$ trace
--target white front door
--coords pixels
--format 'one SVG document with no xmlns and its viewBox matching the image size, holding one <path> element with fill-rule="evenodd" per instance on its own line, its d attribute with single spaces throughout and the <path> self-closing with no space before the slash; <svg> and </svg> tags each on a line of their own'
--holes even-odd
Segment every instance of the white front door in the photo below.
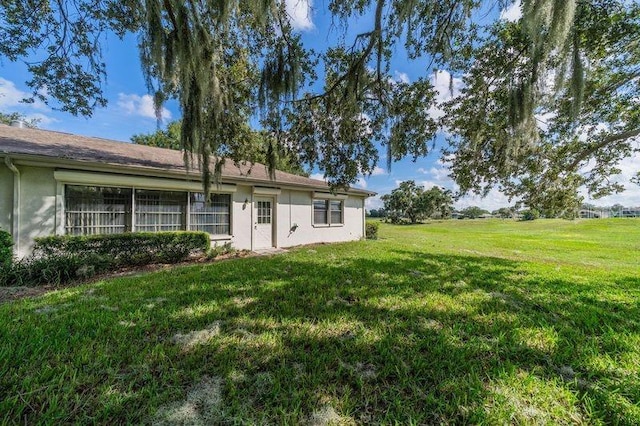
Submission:
<svg viewBox="0 0 640 426">
<path fill-rule="evenodd" d="M 261 249 L 273 247 L 273 199 L 271 198 L 255 197 L 254 202 L 254 249 Z"/>
</svg>

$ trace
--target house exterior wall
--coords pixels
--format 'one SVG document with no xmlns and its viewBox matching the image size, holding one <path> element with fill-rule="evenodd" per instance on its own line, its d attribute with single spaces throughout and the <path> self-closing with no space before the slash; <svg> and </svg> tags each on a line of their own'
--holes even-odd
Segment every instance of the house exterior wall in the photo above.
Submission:
<svg viewBox="0 0 640 426">
<path fill-rule="evenodd" d="M 237 249 L 242 249 L 251 250 L 252 232 L 252 188 L 249 186 L 239 186 L 233 196 L 233 201 L 231 218 L 232 246 Z M 249 201 L 245 204 L 245 200 Z"/>
<path fill-rule="evenodd" d="M 278 218 L 277 243 L 279 247 L 289 247 L 300 245 L 324 242 L 339 242 L 357 240 L 363 238 L 364 198 L 350 196 L 344 201 L 343 224 L 330 226 L 313 224 L 313 195 L 312 191 L 283 190 L 278 197 Z M 294 224 L 298 226 L 293 230 Z"/>
<path fill-rule="evenodd" d="M 15 253 L 18 257 L 23 257 L 31 252 L 34 242 L 34 238 L 46 236 L 54 234 L 56 229 L 56 183 L 53 176 L 53 168 L 17 166 L 20 171 L 20 196 L 19 219 L 19 237 L 16 242 Z"/>
<path fill-rule="evenodd" d="M 13 204 L 14 178 L 13 173 L 4 163 L 4 159 L 0 163 L 0 229 L 10 232 L 12 231 L 12 214 Z"/>
<path fill-rule="evenodd" d="M 323 242 L 341 242 L 363 238 L 364 196 L 350 196 L 344 200 L 343 223 L 329 226 L 313 224 L 313 190 L 282 189 L 265 196 L 273 198 L 273 246 L 284 247 Z M 64 234 L 64 203 L 61 194 L 62 182 L 57 182 L 54 167 L 17 166 L 20 172 L 20 206 L 18 238 L 16 242 L 16 256 L 21 257 L 28 255 L 32 250 L 35 238 L 55 234 Z M 231 196 L 231 236 L 212 236 L 212 245 L 230 242 L 234 248 L 252 250 L 254 246 L 254 225 L 255 221 L 254 202 L 255 197 L 265 197 L 264 192 L 256 195 L 256 189 L 250 185 L 237 185 Z M 0 228 L 12 231 L 13 214 L 13 173 L 6 167 L 0 167 Z M 100 185 L 100 178 L 97 174 L 95 185 Z"/>
</svg>

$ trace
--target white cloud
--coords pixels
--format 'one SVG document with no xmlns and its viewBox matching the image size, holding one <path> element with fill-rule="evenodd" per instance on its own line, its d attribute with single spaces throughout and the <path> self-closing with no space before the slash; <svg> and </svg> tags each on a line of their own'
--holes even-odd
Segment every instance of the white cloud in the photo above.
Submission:
<svg viewBox="0 0 640 426">
<path fill-rule="evenodd" d="M 548 130 L 550 122 L 556 117 L 556 113 L 554 112 L 548 112 L 540 114 L 535 114 L 534 117 L 535 117 L 538 129 L 544 132 Z"/>
<path fill-rule="evenodd" d="M 430 180 L 425 180 L 423 181 L 417 182 L 417 184 L 422 186 L 427 190 L 432 188 L 433 187 L 438 186 L 442 186 L 437 182 Z"/>
<path fill-rule="evenodd" d="M 315 174 L 311 174 L 310 177 L 312 179 L 321 180 L 326 182 L 326 180 L 323 173 L 313 173 Z"/>
<path fill-rule="evenodd" d="M 447 70 L 439 70 L 430 76 L 431 85 L 433 85 L 434 89 L 437 93 L 435 97 L 436 104 L 428 109 L 428 113 L 433 119 L 438 119 L 445 115 L 441 105 L 459 94 L 464 85 L 462 79 L 458 77 L 453 77 Z"/>
<path fill-rule="evenodd" d="M 515 202 L 510 202 L 507 196 L 496 189 L 492 189 L 485 198 L 477 195 L 469 195 L 462 197 L 454 203 L 455 208 L 460 209 L 471 206 L 477 206 L 489 211 L 497 210 L 498 208 L 511 206 L 515 204 Z"/>
<path fill-rule="evenodd" d="M 378 166 L 376 166 L 372 172 L 371 175 L 372 176 L 386 175 L 387 174 L 386 170 Z"/>
<path fill-rule="evenodd" d="M 22 102 L 23 99 L 28 98 L 33 94 L 23 91 L 17 88 L 14 82 L 0 77 L 0 109 L 7 111 L 9 109 L 14 109 L 17 107 L 20 109 L 33 109 L 43 111 L 48 111 L 49 109 L 45 103 L 40 100 L 35 99 L 33 103 L 26 103 Z M 46 91 L 42 93 L 46 96 Z"/>
<path fill-rule="evenodd" d="M 406 84 L 410 83 L 410 79 L 408 75 L 408 74 L 396 70 L 394 73 L 395 77 L 395 80 L 399 82 L 406 83 Z"/>
<path fill-rule="evenodd" d="M 492 189 L 486 197 L 482 197 L 477 195 L 467 195 L 461 198 L 454 203 L 455 208 L 459 209 L 471 206 L 477 206 L 490 211 L 495 210 L 501 207 L 505 207 L 515 204 L 509 202 L 508 197 L 496 189 Z M 418 169 L 419 172 L 429 177 L 429 179 L 420 181 L 418 183 L 428 189 L 434 186 L 438 186 L 455 192 L 459 190 L 458 185 L 449 176 L 449 169 L 445 166 L 439 167 L 432 167 L 428 169 L 422 168 Z"/>
<path fill-rule="evenodd" d="M 313 29 L 315 27 L 312 18 L 312 12 L 313 0 L 285 0 L 286 11 L 289 16 L 292 27 L 297 30 L 306 31 Z"/>
<path fill-rule="evenodd" d="M 383 203 L 379 196 L 374 196 L 376 197 L 370 197 L 365 200 L 365 209 L 369 211 L 373 209 L 379 209 L 383 207 Z"/>
<path fill-rule="evenodd" d="M 156 117 L 153 99 L 150 95 L 146 94 L 142 96 L 135 94 L 131 94 L 119 93 L 117 105 L 126 113 L 130 115 L 135 115 L 147 118 L 151 118 L 155 119 Z M 161 113 L 161 117 L 163 121 L 171 119 L 171 112 L 167 109 L 163 107 Z"/>
<path fill-rule="evenodd" d="M 515 22 L 519 20 L 522 16 L 522 9 L 521 0 L 517 0 L 506 8 L 501 11 L 500 15 L 500 19 L 509 22 Z"/>
<path fill-rule="evenodd" d="M 433 167 L 431 168 L 430 168 L 429 172 L 434 179 L 439 182 L 452 182 L 452 180 L 449 176 L 450 171 L 447 167 L 443 167 L 435 168 L 437 167 Z"/>
<path fill-rule="evenodd" d="M 33 114 L 28 114 L 24 117 L 28 120 L 37 120 L 38 124 L 38 126 L 42 126 L 51 125 L 49 124 L 60 122 L 60 120 L 53 118 L 41 113 L 31 113 Z"/>
<path fill-rule="evenodd" d="M 367 180 L 371 177 L 376 176 L 386 175 L 387 171 L 379 166 L 375 166 L 370 175 L 366 175 L 360 174 L 356 183 L 355 186 L 365 189 L 366 189 L 368 184 Z"/>
</svg>

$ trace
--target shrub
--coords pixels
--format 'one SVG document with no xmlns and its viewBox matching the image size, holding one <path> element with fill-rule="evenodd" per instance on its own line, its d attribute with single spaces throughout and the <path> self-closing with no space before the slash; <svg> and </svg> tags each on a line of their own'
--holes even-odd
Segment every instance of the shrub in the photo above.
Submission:
<svg viewBox="0 0 640 426">
<path fill-rule="evenodd" d="M 45 258 L 57 256 L 79 256 L 84 257 L 90 255 L 101 257 L 107 257 L 114 267 L 135 266 L 153 263 L 175 263 L 186 259 L 191 253 L 204 252 L 209 248 L 209 235 L 203 232 L 172 232 L 144 233 L 130 233 L 106 235 L 76 236 L 51 236 L 37 239 L 33 253 L 33 258 Z"/>
<path fill-rule="evenodd" d="M 232 253 L 235 251 L 232 246 L 230 242 L 225 243 L 220 245 L 215 245 L 210 248 L 207 252 L 207 257 L 210 259 L 214 259 L 220 256 Z"/>
<path fill-rule="evenodd" d="M 531 209 L 523 212 L 522 216 L 522 220 L 525 221 L 529 221 L 538 219 L 540 217 L 540 213 L 535 209 Z"/>
<path fill-rule="evenodd" d="M 369 239 L 374 240 L 378 238 L 379 223 L 377 222 L 366 222 L 365 229 L 365 233 L 366 239 Z"/>
<path fill-rule="evenodd" d="M 205 253 L 209 247 L 209 235 L 203 232 L 162 232 L 160 233 L 131 233 L 108 235 L 76 236 L 53 236 L 36 239 L 35 247 L 31 256 L 15 263 L 7 272 L 0 281 L 4 285 L 16 285 L 59 284 L 77 279 L 87 278 L 99 273 L 105 272 L 128 266 L 139 266 L 154 263 L 177 263 L 196 253 Z"/>
<path fill-rule="evenodd" d="M 13 242 L 11 234 L 6 231 L 0 230 L 0 270 L 10 267 L 13 259 Z"/>
</svg>

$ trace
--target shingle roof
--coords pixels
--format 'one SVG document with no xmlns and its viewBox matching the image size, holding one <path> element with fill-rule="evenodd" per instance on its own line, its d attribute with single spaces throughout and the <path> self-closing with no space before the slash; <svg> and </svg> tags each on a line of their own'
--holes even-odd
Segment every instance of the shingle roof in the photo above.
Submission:
<svg viewBox="0 0 640 426">
<path fill-rule="evenodd" d="M 73 134 L 37 129 L 14 127 L 0 124 L 0 154 L 55 158 L 69 160 L 82 163 L 98 163 L 134 169 L 144 168 L 152 170 L 187 173 L 182 152 L 178 151 Z M 304 177 L 276 170 L 275 180 L 270 179 L 266 166 L 256 163 L 236 166 L 233 161 L 226 161 L 222 173 L 222 180 L 247 181 L 272 185 L 289 185 L 321 190 L 329 190 L 328 185 L 323 181 Z M 363 195 L 373 195 L 372 192 L 351 188 L 348 192 Z M 195 165 L 195 173 L 199 173 Z"/>
</svg>

